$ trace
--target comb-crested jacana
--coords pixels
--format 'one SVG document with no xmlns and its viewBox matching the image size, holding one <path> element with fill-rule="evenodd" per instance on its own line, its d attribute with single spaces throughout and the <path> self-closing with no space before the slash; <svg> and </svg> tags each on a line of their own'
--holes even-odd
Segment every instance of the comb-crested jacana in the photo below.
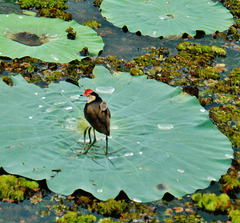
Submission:
<svg viewBox="0 0 240 223">
<path fill-rule="evenodd" d="M 95 130 L 106 135 L 106 148 L 105 153 L 107 156 L 108 152 L 108 137 L 110 134 L 110 121 L 111 115 L 106 102 L 102 101 L 101 97 L 95 92 L 94 91 L 90 89 L 86 89 L 83 95 L 82 96 L 88 97 L 88 101 L 85 106 L 84 110 L 84 114 L 86 119 L 89 123 L 92 126 L 85 129 L 84 134 L 84 147 L 85 151 L 82 153 L 87 153 L 88 151 L 93 145 L 96 141 L 96 139 Z M 86 135 L 88 130 L 88 132 L 89 137 L 90 141 L 90 145 L 86 148 Z M 93 142 L 92 142 L 90 134 L 91 134 L 91 130 L 93 127 L 94 138 Z"/>
</svg>

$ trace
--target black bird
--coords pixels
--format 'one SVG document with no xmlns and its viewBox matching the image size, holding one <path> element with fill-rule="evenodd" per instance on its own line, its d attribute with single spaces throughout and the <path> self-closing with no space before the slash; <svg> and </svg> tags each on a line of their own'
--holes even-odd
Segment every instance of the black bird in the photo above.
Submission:
<svg viewBox="0 0 240 223">
<path fill-rule="evenodd" d="M 88 101 L 85 106 L 84 110 L 84 114 L 86 119 L 89 123 L 92 126 L 87 128 L 84 132 L 84 147 L 85 151 L 82 153 L 87 153 L 88 151 L 93 145 L 96 141 L 96 139 L 95 130 L 106 135 L 106 148 L 105 153 L 107 156 L 108 152 L 108 137 L 110 134 L 110 121 L 111 115 L 106 102 L 102 101 L 101 97 L 95 92 L 94 91 L 90 89 L 86 89 L 83 95 L 82 96 L 88 97 Z M 89 137 L 90 141 L 90 145 L 86 149 L 86 134 L 88 130 L 88 132 Z M 93 142 L 91 141 L 90 132 L 93 127 L 94 138 Z"/>
</svg>

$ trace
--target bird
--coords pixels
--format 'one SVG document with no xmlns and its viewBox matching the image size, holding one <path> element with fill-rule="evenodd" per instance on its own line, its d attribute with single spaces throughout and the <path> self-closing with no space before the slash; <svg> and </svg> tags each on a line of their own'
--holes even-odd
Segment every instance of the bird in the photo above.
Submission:
<svg viewBox="0 0 240 223">
<path fill-rule="evenodd" d="M 84 114 L 86 119 L 89 123 L 91 126 L 86 128 L 84 132 L 84 154 L 88 152 L 88 151 L 93 145 L 96 141 L 96 137 L 95 130 L 101 133 L 106 135 L 106 146 L 105 155 L 109 154 L 108 153 L 108 136 L 110 136 L 110 122 L 111 114 L 108 107 L 106 102 L 104 102 L 98 94 L 91 89 L 86 89 L 85 92 L 80 96 L 86 96 L 88 100 L 84 108 Z M 90 141 L 90 145 L 86 149 L 86 135 L 88 130 L 88 132 L 89 137 Z M 92 143 L 91 136 L 91 129 L 93 129 L 94 137 L 94 139 Z"/>
</svg>

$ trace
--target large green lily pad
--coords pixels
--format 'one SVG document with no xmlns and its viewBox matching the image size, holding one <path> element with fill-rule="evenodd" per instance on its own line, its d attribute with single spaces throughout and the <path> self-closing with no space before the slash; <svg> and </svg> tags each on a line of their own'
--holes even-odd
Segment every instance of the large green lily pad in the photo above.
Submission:
<svg viewBox="0 0 240 223">
<path fill-rule="evenodd" d="M 121 150 L 108 156 L 101 155 L 95 159 L 91 154 L 76 156 L 75 150 L 82 150 L 83 131 L 87 124 L 84 118 L 83 109 L 86 102 L 85 98 L 79 96 L 85 90 L 66 82 L 55 84 L 50 84 L 49 88 L 43 89 L 28 83 L 20 76 L 13 77 L 14 87 L 7 86 L 4 82 L 0 82 L 1 107 L 0 146 L 0 164 L 7 172 L 38 180 L 46 178 L 48 187 L 55 192 L 67 195 L 80 188 L 91 193 L 98 198 L 104 200 L 115 197 L 123 189 L 132 200 L 145 202 L 160 199 L 167 191 L 176 196 L 181 196 L 193 192 L 197 189 L 207 187 L 212 180 L 218 180 L 222 174 L 226 173 L 231 164 L 232 150 L 231 144 L 227 137 L 217 130 L 211 122 L 207 111 L 199 104 L 197 99 L 182 92 L 180 88 L 175 88 L 153 80 L 146 80 L 145 76 L 133 77 L 126 73 L 111 75 L 106 68 L 99 66 L 94 68 L 95 78 L 91 79 L 86 78 L 80 80 L 80 84 L 86 88 L 94 89 L 108 104 L 112 115 L 111 122 L 111 136 L 109 140 L 109 151 Z M 105 144 L 104 135 L 98 134 L 97 151 L 102 152 L 102 148 Z"/>
<path fill-rule="evenodd" d="M 86 46 L 92 57 L 97 56 L 100 50 L 102 50 L 104 45 L 102 39 L 94 30 L 89 27 L 80 25 L 75 21 L 67 22 L 60 19 L 55 19 L 12 14 L 2 14 L 0 17 L 0 56 L 15 58 L 19 58 L 28 56 L 48 62 L 53 62 L 66 63 L 76 59 L 81 59 L 85 57 L 80 55 L 80 51 Z M 66 30 L 70 27 L 73 27 L 73 31 L 77 33 L 75 40 L 68 39 Z M 26 44 L 30 44 L 35 41 L 38 43 L 39 41 L 41 45 L 35 45 L 31 46 Z"/>
<path fill-rule="evenodd" d="M 210 0 L 166 0 L 103 0 L 101 7 L 101 13 L 108 21 L 113 23 L 116 26 L 121 28 L 126 25 L 130 32 L 135 32 L 139 31 L 144 35 L 148 35 L 154 37 L 176 35 L 182 36 L 183 32 L 193 36 L 196 34 L 196 30 L 203 30 L 207 35 L 217 31 L 223 31 L 229 28 L 233 23 L 233 17 L 229 11 L 218 2 L 216 3 Z"/>
</svg>

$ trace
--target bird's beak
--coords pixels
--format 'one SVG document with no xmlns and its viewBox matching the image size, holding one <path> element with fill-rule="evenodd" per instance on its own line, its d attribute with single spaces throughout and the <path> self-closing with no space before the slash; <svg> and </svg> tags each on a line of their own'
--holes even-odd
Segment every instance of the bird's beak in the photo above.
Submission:
<svg viewBox="0 0 240 223">
<path fill-rule="evenodd" d="M 83 96 L 87 97 L 88 95 L 89 94 L 84 94 L 86 93 L 82 94 L 79 96 Z"/>
</svg>

